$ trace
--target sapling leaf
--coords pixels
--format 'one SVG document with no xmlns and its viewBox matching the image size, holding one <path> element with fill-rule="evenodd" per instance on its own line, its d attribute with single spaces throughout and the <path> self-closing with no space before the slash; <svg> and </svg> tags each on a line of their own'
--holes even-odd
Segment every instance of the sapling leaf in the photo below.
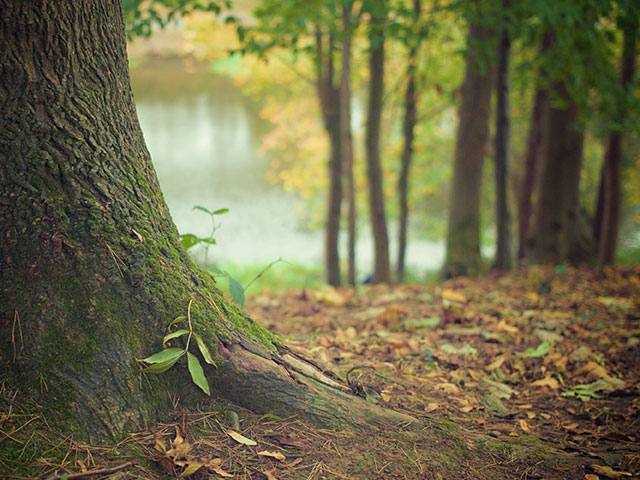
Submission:
<svg viewBox="0 0 640 480">
<path fill-rule="evenodd" d="M 227 274 L 229 282 L 230 292 L 235 303 L 243 307 L 245 303 L 245 294 L 244 287 L 237 281 L 234 278 Z"/>
<path fill-rule="evenodd" d="M 188 368 L 190 373 L 193 381 L 198 387 L 202 389 L 205 394 L 210 395 L 209 385 L 204 374 L 202 367 L 196 356 L 190 353 L 191 352 L 187 352 Z"/>
<path fill-rule="evenodd" d="M 163 347 L 170 340 L 184 335 L 189 333 L 189 330 L 183 329 L 179 329 L 174 332 L 170 333 L 163 338 Z"/>
<path fill-rule="evenodd" d="M 205 207 L 198 205 L 195 206 L 191 209 L 193 210 L 197 210 L 202 211 L 210 215 L 216 214 L 214 213 L 216 212 L 212 212 Z"/>
<path fill-rule="evenodd" d="M 213 215 L 218 215 L 223 214 L 228 212 L 230 210 L 227 208 L 221 208 L 223 209 L 219 209 L 213 212 Z"/>
<path fill-rule="evenodd" d="M 183 321 L 187 319 L 186 316 L 178 316 L 168 325 L 168 329 L 170 329 L 172 326 L 181 321 Z"/>
<path fill-rule="evenodd" d="M 202 239 L 201 239 L 195 235 L 190 233 L 188 233 L 180 235 L 180 240 L 182 247 L 186 250 L 188 250 L 202 241 Z"/>
<path fill-rule="evenodd" d="M 169 348 L 156 353 L 142 360 L 145 362 L 152 364 L 164 362 L 171 359 L 178 358 L 184 353 L 184 349 L 174 348 Z"/>
<path fill-rule="evenodd" d="M 200 336 L 200 335 L 194 332 L 193 336 L 195 339 L 199 349 L 206 363 L 210 364 L 211 365 L 215 365 L 215 363 L 212 358 L 210 352 Z"/>
<path fill-rule="evenodd" d="M 144 360 L 146 362 L 151 364 L 143 370 L 147 372 L 159 374 L 165 372 L 175 364 L 184 354 L 186 350 L 173 348 L 159 352 Z M 166 355 L 165 352 L 167 352 L 171 349 L 171 355 Z"/>
</svg>

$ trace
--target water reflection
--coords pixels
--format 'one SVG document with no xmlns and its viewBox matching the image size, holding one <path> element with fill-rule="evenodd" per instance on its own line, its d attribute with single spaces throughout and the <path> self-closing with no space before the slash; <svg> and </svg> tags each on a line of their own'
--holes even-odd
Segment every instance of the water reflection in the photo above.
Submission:
<svg viewBox="0 0 640 480">
<path fill-rule="evenodd" d="M 258 155 L 260 141 L 268 126 L 258 116 L 258 105 L 243 96 L 230 78 L 208 72 L 206 66 L 186 63 L 180 59 L 157 59 L 132 70 L 131 79 L 140 122 L 171 214 L 180 232 L 208 236 L 211 226 L 209 218 L 201 212 L 192 210 L 194 205 L 201 205 L 211 210 L 227 207 L 231 212 L 219 217 L 220 228 L 215 235 L 218 244 L 210 249 L 210 259 L 215 263 L 268 263 L 279 258 L 305 264 L 321 264 L 323 260 L 323 233 L 305 231 L 296 216 L 296 196 L 266 181 L 265 176 L 269 160 Z M 418 270 L 438 269 L 442 261 L 444 250 L 442 242 L 412 240 L 407 247 L 408 266 Z M 358 268 L 364 278 L 373 264 L 373 246 L 370 234 L 361 228 L 357 252 Z M 391 248 L 395 247 L 392 234 Z M 346 237 L 340 242 L 346 246 Z"/>
</svg>

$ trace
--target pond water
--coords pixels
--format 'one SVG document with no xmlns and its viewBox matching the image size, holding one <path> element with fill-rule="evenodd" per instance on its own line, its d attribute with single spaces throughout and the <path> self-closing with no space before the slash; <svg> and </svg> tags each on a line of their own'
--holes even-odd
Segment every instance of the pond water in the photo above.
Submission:
<svg viewBox="0 0 640 480">
<path fill-rule="evenodd" d="M 139 118 L 167 204 L 180 233 L 192 233 L 205 238 L 211 231 L 211 222 L 207 215 L 192 208 L 198 204 L 212 210 L 229 207 L 229 212 L 217 217 L 215 237 L 217 244 L 209 249 L 209 261 L 215 263 L 266 264 L 278 259 L 310 265 L 323 264 L 323 232 L 307 230 L 298 219 L 296 211 L 297 197 L 265 179 L 270 160 L 258 154 L 261 138 L 269 127 L 258 115 L 260 106 L 244 96 L 229 77 L 209 72 L 206 66 L 177 59 L 154 59 L 131 70 L 131 80 Z M 444 246 L 440 243 L 413 240 L 408 247 L 408 266 L 418 270 L 435 269 L 441 265 Z M 359 272 L 369 272 L 372 264 L 373 249 L 370 237 L 363 229 L 357 252 Z M 195 251 L 196 257 L 204 253 Z"/>
</svg>

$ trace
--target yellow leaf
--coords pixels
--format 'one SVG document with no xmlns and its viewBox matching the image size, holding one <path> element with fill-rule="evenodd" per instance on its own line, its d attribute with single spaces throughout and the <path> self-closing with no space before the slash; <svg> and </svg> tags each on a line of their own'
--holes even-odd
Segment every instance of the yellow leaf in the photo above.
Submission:
<svg viewBox="0 0 640 480">
<path fill-rule="evenodd" d="M 520 428 L 526 433 L 530 433 L 531 431 L 531 429 L 527 422 L 523 419 L 520 419 L 519 422 Z"/>
<path fill-rule="evenodd" d="M 155 435 L 155 447 L 156 451 L 157 451 L 164 454 L 167 452 L 163 434 L 161 432 L 157 432 Z"/>
<path fill-rule="evenodd" d="M 347 301 L 345 297 L 341 294 L 333 287 L 329 286 L 325 286 L 319 291 L 315 295 L 315 299 L 328 305 L 341 307 L 345 305 Z"/>
<path fill-rule="evenodd" d="M 265 451 L 267 450 L 259 452 L 258 451 L 258 455 L 263 456 L 274 458 L 280 461 L 285 462 L 286 458 L 282 453 L 276 452 Z"/>
<path fill-rule="evenodd" d="M 590 466 L 598 473 L 612 479 L 617 479 L 625 477 L 632 477 L 632 473 L 620 471 L 615 471 L 609 466 L 596 465 L 595 464 Z"/>
<path fill-rule="evenodd" d="M 540 387 L 548 387 L 555 390 L 559 388 L 560 386 L 558 381 L 552 377 L 548 376 L 544 378 L 536 381 L 531 384 L 531 386 Z"/>
<path fill-rule="evenodd" d="M 196 472 L 205 465 L 201 462 L 190 462 L 187 466 L 184 471 L 180 473 L 179 477 L 185 477 L 191 475 Z"/>
<path fill-rule="evenodd" d="M 428 413 L 433 411 L 435 410 L 439 407 L 438 403 L 433 402 L 429 402 L 431 403 L 428 403 L 424 410 Z"/>
<path fill-rule="evenodd" d="M 507 323 L 505 319 L 503 317 L 497 325 L 497 330 L 501 330 L 513 335 L 519 332 L 518 328 Z"/>
<path fill-rule="evenodd" d="M 468 300 L 466 296 L 462 293 L 452 289 L 444 289 L 441 294 L 442 299 L 452 302 L 463 303 L 467 303 Z"/>
<path fill-rule="evenodd" d="M 266 471 L 264 471 L 262 472 L 268 480 L 278 480 L 277 477 L 274 476 L 273 473 L 276 470 L 274 469 Z"/>
<path fill-rule="evenodd" d="M 491 364 L 484 368 L 487 369 L 485 370 L 491 371 L 495 370 L 501 367 L 505 361 L 507 356 L 503 355 L 498 355 Z"/>
<path fill-rule="evenodd" d="M 228 435 L 237 442 L 241 444 L 249 446 L 253 446 L 258 445 L 256 444 L 258 443 L 253 440 L 247 438 L 237 432 L 234 431 L 230 429 L 226 431 Z"/>
</svg>

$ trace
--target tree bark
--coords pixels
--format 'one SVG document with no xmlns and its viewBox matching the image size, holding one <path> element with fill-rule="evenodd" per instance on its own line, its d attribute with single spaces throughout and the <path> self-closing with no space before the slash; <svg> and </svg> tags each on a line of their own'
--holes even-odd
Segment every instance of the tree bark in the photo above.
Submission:
<svg viewBox="0 0 640 480">
<path fill-rule="evenodd" d="M 591 247 L 586 239 L 585 232 L 586 225 L 581 216 L 579 205 L 579 186 L 584 136 L 584 129 L 577 119 L 577 107 L 560 82 L 554 82 L 550 90 L 562 101 L 561 105 L 549 107 L 542 161 L 542 174 L 538 187 L 537 202 L 534 213 L 532 231 L 527 247 L 528 257 L 534 263 L 558 264 L 568 261 L 578 263 L 590 256 Z"/>
<path fill-rule="evenodd" d="M 341 285 L 339 243 L 339 237 L 342 199 L 342 155 L 343 151 L 340 103 L 340 90 L 334 83 L 334 39 L 332 35 L 324 35 L 317 31 L 316 36 L 316 52 L 317 88 L 325 129 L 328 135 L 330 147 L 330 152 L 328 168 L 329 180 L 329 187 L 327 207 L 327 218 L 325 248 L 325 256 L 327 281 L 330 285 L 337 286 Z M 326 36 L 327 44 L 326 53 L 323 44 Z"/>
<path fill-rule="evenodd" d="M 369 64 L 370 81 L 366 133 L 366 149 L 367 175 L 369 186 L 369 201 L 371 221 L 375 248 L 375 262 L 372 283 L 390 283 L 389 245 L 384 204 L 383 179 L 380 152 L 380 132 L 384 87 L 384 23 L 386 19 L 386 0 L 380 0 L 372 12 L 369 40 L 370 45 Z"/>
<path fill-rule="evenodd" d="M 526 246 L 529 230 L 532 211 L 532 196 L 536 182 L 536 173 L 543 139 L 544 115 L 548 110 L 549 99 L 544 70 L 540 68 L 531 116 L 531 121 L 528 134 L 524 170 L 524 174 L 519 201 L 519 220 L 518 259 L 524 259 L 526 252 Z M 551 45 L 551 35 L 544 35 L 540 55 L 544 55 Z"/>
<path fill-rule="evenodd" d="M 351 18 L 353 2 L 349 1 L 344 4 L 342 11 L 343 27 L 340 93 L 340 107 L 341 117 L 340 121 L 341 131 L 341 149 L 346 185 L 348 225 L 348 283 L 354 287 L 356 281 L 355 253 L 356 231 L 356 217 L 355 200 L 353 143 L 351 127 L 351 88 L 350 84 L 351 70 L 351 57 L 352 31 Z"/>
<path fill-rule="evenodd" d="M 412 38 L 408 56 L 407 79 L 404 101 L 405 111 L 403 121 L 403 135 L 404 141 L 401 159 L 401 169 L 398 181 L 399 209 L 399 228 L 397 274 L 397 281 L 401 283 L 404 281 L 405 269 L 405 260 L 409 210 L 408 204 L 409 182 L 409 176 L 413 152 L 414 129 L 417 123 L 416 73 L 418 40 Z M 421 10 L 420 0 L 414 0 L 414 14 L 415 22 L 418 22 Z"/>
<path fill-rule="evenodd" d="M 115 0 L 80 0 L 73 2 L 29 2 L 0 0 L 0 57 L 3 63 L 0 72 L 0 214 L 4 220 L 0 225 L 0 374 L 6 388 L 16 391 L 18 402 L 42 405 L 40 415 L 72 437 L 93 442 L 109 440 L 153 422 L 171 403 L 170 396 L 178 395 L 186 405 L 206 399 L 192 384 L 186 369 L 180 363 L 161 375 L 144 374 L 137 360 L 160 350 L 169 321 L 186 313 L 189 302 L 191 323 L 215 358 L 218 368 L 204 367 L 215 394 L 257 411 L 299 416 L 321 424 L 343 428 L 382 420 L 394 423 L 412 422 L 410 418 L 375 406 L 351 394 L 345 382 L 323 373 L 311 363 L 296 356 L 221 294 L 211 276 L 196 268 L 180 245 L 177 231 L 165 205 L 137 119 L 129 82 L 122 6 Z"/>
<path fill-rule="evenodd" d="M 598 260 L 601 265 L 615 264 L 616 248 L 620 219 L 622 196 L 623 132 L 619 130 L 611 130 L 608 135 L 602 172 L 601 191 L 603 195 L 602 202 L 597 203 L 602 205 L 602 219 L 598 237 Z M 622 122 L 626 119 L 628 107 L 626 105 L 628 92 L 632 84 L 635 71 L 636 49 L 638 30 L 638 19 L 636 15 L 629 15 L 629 17 L 623 20 L 622 30 L 624 35 L 620 74 L 620 83 L 624 96 L 619 109 L 618 121 Z"/>
<path fill-rule="evenodd" d="M 449 220 L 446 244 L 445 277 L 476 274 L 480 269 L 482 264 L 480 248 L 480 214 L 479 209 L 485 149 L 489 132 L 490 102 L 493 83 L 494 69 L 489 60 L 480 58 L 474 46 L 481 42 L 488 42 L 493 33 L 472 23 L 469 29 L 465 78 L 462 87 L 451 191 Z"/>
<path fill-rule="evenodd" d="M 497 99 L 495 144 L 495 172 L 496 194 L 496 232 L 497 236 L 496 255 L 493 266 L 497 269 L 506 270 L 512 268 L 511 238 L 511 216 L 509 208 L 507 183 L 508 179 L 508 161 L 510 150 L 509 80 L 509 60 L 511 39 L 508 31 L 505 26 L 501 31 L 499 37 L 496 91 Z M 509 0 L 503 0 L 502 5 L 506 12 L 510 6 Z"/>
</svg>

